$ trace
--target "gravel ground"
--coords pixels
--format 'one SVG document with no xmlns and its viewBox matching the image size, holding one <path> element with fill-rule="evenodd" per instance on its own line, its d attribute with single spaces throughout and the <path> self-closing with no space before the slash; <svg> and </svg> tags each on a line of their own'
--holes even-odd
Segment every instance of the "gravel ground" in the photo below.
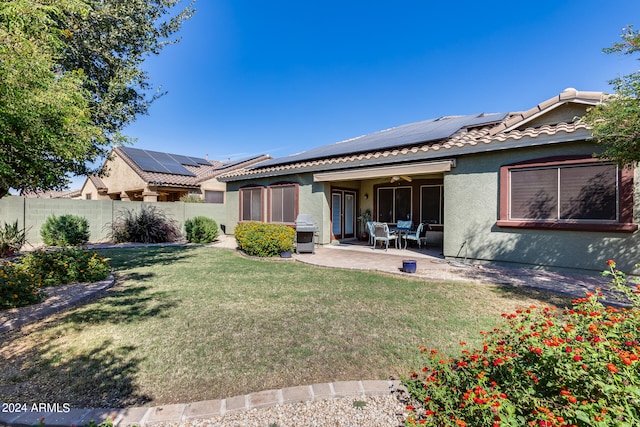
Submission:
<svg viewBox="0 0 640 427">
<path fill-rule="evenodd" d="M 155 427 L 205 427 L 209 426 L 222 427 L 359 427 L 396 427 L 404 425 L 405 406 L 393 395 L 386 396 L 374 396 L 363 398 L 349 398 L 321 400 L 287 404 L 280 404 L 268 407 L 230 413 L 208 419 L 200 419 L 176 423 L 154 424 Z"/>
</svg>

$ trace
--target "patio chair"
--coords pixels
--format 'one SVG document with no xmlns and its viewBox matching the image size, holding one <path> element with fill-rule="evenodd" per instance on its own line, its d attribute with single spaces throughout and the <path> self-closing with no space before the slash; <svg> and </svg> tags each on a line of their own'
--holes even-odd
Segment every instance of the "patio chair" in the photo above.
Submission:
<svg viewBox="0 0 640 427">
<path fill-rule="evenodd" d="M 375 230 L 373 224 L 375 223 L 372 221 L 367 221 L 366 224 L 367 231 L 369 236 L 369 244 L 373 244 L 375 241 L 374 236 L 375 238 Z"/>
<path fill-rule="evenodd" d="M 402 235 L 402 238 L 405 239 L 405 249 L 409 240 L 417 241 L 419 249 L 421 247 L 421 243 L 423 239 L 426 247 L 426 232 L 429 226 L 425 223 L 420 223 L 417 228 L 415 232 Z"/>
<path fill-rule="evenodd" d="M 406 221 L 402 220 L 398 220 L 397 223 L 396 227 L 400 229 L 405 229 L 410 230 L 413 228 L 413 224 L 412 221 L 408 220 Z"/>
<path fill-rule="evenodd" d="M 398 235 L 389 231 L 389 226 L 385 223 L 380 223 L 376 222 L 374 225 L 374 236 L 373 249 L 375 249 L 378 241 L 385 242 L 385 251 L 388 250 L 389 242 L 392 239 L 396 248 L 398 248 Z"/>
</svg>

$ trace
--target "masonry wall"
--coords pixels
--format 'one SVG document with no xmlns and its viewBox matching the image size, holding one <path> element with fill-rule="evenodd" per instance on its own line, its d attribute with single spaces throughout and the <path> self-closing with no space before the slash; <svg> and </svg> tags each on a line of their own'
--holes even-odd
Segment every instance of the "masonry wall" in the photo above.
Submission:
<svg viewBox="0 0 640 427">
<path fill-rule="evenodd" d="M 29 199 L 13 196 L 0 199 L 0 223 L 12 223 L 17 220 L 20 227 L 25 227 L 27 231 L 27 241 L 31 244 L 41 244 L 40 230 L 47 218 L 52 215 L 60 216 L 66 214 L 71 214 L 87 218 L 90 229 L 90 242 L 107 241 L 108 226 L 125 210 L 140 210 L 145 205 L 152 205 L 163 211 L 171 218 L 175 220 L 184 234 L 184 221 L 197 216 L 205 216 L 213 219 L 224 229 L 228 220 L 226 204 L 188 203 L 177 202 L 167 203 L 159 202 L 155 203 L 108 200 L 39 199 Z"/>
<path fill-rule="evenodd" d="M 597 232 L 503 228 L 496 225 L 499 214 L 499 170 L 502 165 L 532 159 L 558 155 L 591 154 L 595 151 L 593 145 L 582 143 L 564 143 L 556 145 L 530 149 L 521 149 L 458 157 L 457 166 L 444 177 L 445 204 L 444 253 L 447 258 L 457 257 L 498 262 L 513 265 L 522 265 L 564 269 L 605 270 L 607 259 L 615 259 L 622 271 L 640 273 L 634 264 L 640 262 L 640 232 L 630 233 Z M 638 192 L 633 199 L 636 201 L 634 222 L 638 222 Z"/>
</svg>

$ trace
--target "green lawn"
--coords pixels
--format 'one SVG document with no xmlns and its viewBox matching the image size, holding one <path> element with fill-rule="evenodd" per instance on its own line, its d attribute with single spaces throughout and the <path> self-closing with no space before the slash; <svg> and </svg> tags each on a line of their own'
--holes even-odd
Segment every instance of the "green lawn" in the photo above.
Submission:
<svg viewBox="0 0 640 427">
<path fill-rule="evenodd" d="M 490 329 L 499 321 L 501 313 L 532 304 L 552 303 L 561 305 L 568 302 L 545 293 L 496 286 L 461 283 L 435 283 L 376 273 L 319 268 L 295 262 L 264 261 L 245 258 L 232 251 L 205 247 L 156 247 L 101 251 L 110 258 L 117 275 L 117 285 L 104 298 L 2 337 L 0 348 L 0 402 L 68 402 L 74 407 L 98 407 L 154 405 L 221 398 L 268 389 L 330 381 L 398 378 L 418 367 L 418 345 L 425 345 L 453 355 L 459 351 L 459 341 L 480 344 L 478 331 Z"/>
</svg>

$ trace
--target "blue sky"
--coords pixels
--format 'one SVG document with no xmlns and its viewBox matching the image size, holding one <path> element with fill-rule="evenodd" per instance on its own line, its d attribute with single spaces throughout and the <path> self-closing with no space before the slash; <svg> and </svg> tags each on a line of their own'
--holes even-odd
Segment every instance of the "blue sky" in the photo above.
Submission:
<svg viewBox="0 0 640 427">
<path fill-rule="evenodd" d="M 134 147 L 222 160 L 242 158 L 265 153 L 277 157 L 411 122 L 447 115 L 516 111 L 527 109 L 571 86 L 580 90 L 611 91 L 608 80 L 639 69 L 636 57 L 603 54 L 601 49 L 618 41 L 623 27 L 633 23 L 640 29 L 640 4 L 637 0 L 469 1 L 306 1 L 197 0 L 195 16 L 183 25 L 180 44 L 170 46 L 144 64 L 153 84 L 168 92 L 151 106 L 148 116 L 142 116 L 124 132 L 137 140 Z"/>
</svg>

